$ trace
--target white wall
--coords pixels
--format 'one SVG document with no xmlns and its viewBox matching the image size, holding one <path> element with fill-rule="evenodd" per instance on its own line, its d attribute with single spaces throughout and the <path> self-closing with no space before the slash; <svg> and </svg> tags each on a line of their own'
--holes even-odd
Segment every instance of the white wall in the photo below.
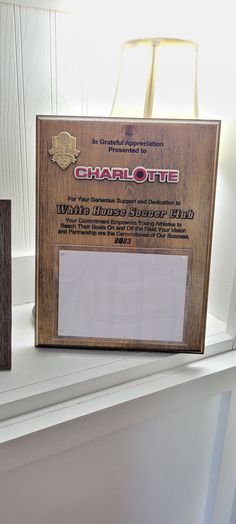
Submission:
<svg viewBox="0 0 236 524">
<path fill-rule="evenodd" d="M 220 461 L 222 456 L 222 441 L 224 441 L 225 421 L 223 421 L 223 430 L 219 432 L 219 420 L 222 425 L 222 413 L 221 396 L 217 395 L 183 408 L 138 423 L 84 443 L 75 445 L 67 449 L 68 443 L 64 442 L 65 450 L 59 453 L 54 452 L 47 456 L 44 450 L 44 438 L 50 440 L 50 432 L 45 436 L 41 433 L 27 437 L 20 442 L 14 441 L 6 445 L 6 455 L 12 451 L 13 458 L 17 456 L 13 445 L 20 446 L 24 454 L 27 446 L 33 449 L 35 437 L 40 447 L 41 460 L 27 460 L 19 467 L 12 467 L 0 474 L 0 485 L 1 519 L 4 524 L 66 524 L 157 524 L 211 524 L 215 504 Z M 80 426 L 76 420 L 74 439 L 80 439 Z M 14 493 L 14 503 L 9 505 L 9 493 Z"/>
<path fill-rule="evenodd" d="M 94 524 L 231 524 L 235 524 L 236 515 L 235 496 L 236 462 L 235 450 L 236 424 L 235 352 L 230 352 L 225 356 L 212 357 L 206 361 L 182 366 L 141 379 L 79 397 L 11 418 L 3 420 L 0 425 L 0 488 L 1 523 L 6 524 Z"/>
<path fill-rule="evenodd" d="M 35 206 L 35 114 L 46 114 L 109 115 L 111 108 L 118 70 L 121 45 L 127 39 L 149 36 L 165 36 L 191 39 L 199 42 L 199 96 L 200 118 L 222 118 L 222 132 L 212 260 L 209 308 L 212 313 L 223 320 L 227 319 L 236 262 L 236 242 L 234 232 L 236 220 L 236 179 L 235 175 L 236 137 L 236 78 L 233 0 L 227 0 L 223 3 L 213 1 L 167 0 L 146 0 L 145 4 L 130 0 L 122 1 L 113 4 L 107 0 L 91 1 L 22 1 L 27 7 L 6 3 L 0 2 L 0 198 L 12 198 L 13 210 L 13 255 L 34 252 Z M 67 6 L 74 9 L 72 14 L 54 11 L 55 7 L 63 8 Z M 35 5 L 48 9 L 33 8 Z"/>
</svg>

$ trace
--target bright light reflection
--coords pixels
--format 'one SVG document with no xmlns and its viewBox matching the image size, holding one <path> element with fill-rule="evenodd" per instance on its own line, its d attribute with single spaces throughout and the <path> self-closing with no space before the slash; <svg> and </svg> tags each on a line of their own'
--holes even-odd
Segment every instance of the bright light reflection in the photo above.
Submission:
<svg viewBox="0 0 236 524">
<path fill-rule="evenodd" d="M 111 116 L 141 117 L 145 116 L 169 118 L 193 118 L 197 116 L 196 85 L 196 75 L 197 45 L 180 41 L 172 42 L 166 39 L 160 39 L 160 43 L 140 41 L 130 45 L 125 44 L 122 55 L 120 74 Z M 156 49 L 155 60 L 153 52 L 154 47 Z"/>
<path fill-rule="evenodd" d="M 157 51 L 157 71 L 156 78 L 154 99 L 152 117 L 172 117 L 193 118 L 195 115 L 194 101 L 195 81 L 196 65 L 195 67 L 196 54 L 196 50 L 194 46 L 179 45 L 160 46 Z"/>
</svg>

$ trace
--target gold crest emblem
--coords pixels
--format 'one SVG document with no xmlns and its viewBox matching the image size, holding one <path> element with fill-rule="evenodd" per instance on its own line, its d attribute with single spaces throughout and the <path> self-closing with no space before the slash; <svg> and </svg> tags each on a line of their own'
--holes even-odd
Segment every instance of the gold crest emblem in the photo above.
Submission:
<svg viewBox="0 0 236 524">
<path fill-rule="evenodd" d="M 71 136 L 68 132 L 64 131 L 55 136 L 52 137 L 52 148 L 48 151 L 52 158 L 51 157 L 52 162 L 56 162 L 61 169 L 65 169 L 72 163 L 76 163 L 76 158 L 80 155 L 80 151 L 76 149 L 76 137 Z"/>
</svg>

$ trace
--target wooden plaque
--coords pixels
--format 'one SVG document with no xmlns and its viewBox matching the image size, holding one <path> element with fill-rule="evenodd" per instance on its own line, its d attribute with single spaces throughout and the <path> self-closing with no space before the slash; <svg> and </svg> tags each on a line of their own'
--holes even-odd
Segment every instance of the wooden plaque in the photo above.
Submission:
<svg viewBox="0 0 236 524">
<path fill-rule="evenodd" d="M 11 368 L 11 288 L 11 200 L 0 200 L 0 370 L 4 369 L 7 370 Z"/>
<path fill-rule="evenodd" d="M 94 347 L 160 351 L 203 352 L 205 332 L 212 231 L 220 126 L 220 121 L 114 119 L 39 116 L 37 120 L 37 194 L 36 301 L 36 346 Z"/>
</svg>

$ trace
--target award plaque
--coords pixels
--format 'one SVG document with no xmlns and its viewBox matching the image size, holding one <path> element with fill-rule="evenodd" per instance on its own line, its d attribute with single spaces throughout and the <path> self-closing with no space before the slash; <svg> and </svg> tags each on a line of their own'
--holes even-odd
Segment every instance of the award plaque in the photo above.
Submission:
<svg viewBox="0 0 236 524">
<path fill-rule="evenodd" d="M 7 370 L 11 368 L 11 322 L 12 318 L 11 309 L 11 200 L 0 200 L 0 370 L 4 369 Z"/>
<path fill-rule="evenodd" d="M 37 121 L 37 205 L 36 258 L 36 346 L 59 346 L 83 348 L 114 348 L 135 350 L 193 352 L 202 353 L 204 348 L 209 272 L 220 127 L 220 121 L 57 117 L 38 116 Z"/>
</svg>

